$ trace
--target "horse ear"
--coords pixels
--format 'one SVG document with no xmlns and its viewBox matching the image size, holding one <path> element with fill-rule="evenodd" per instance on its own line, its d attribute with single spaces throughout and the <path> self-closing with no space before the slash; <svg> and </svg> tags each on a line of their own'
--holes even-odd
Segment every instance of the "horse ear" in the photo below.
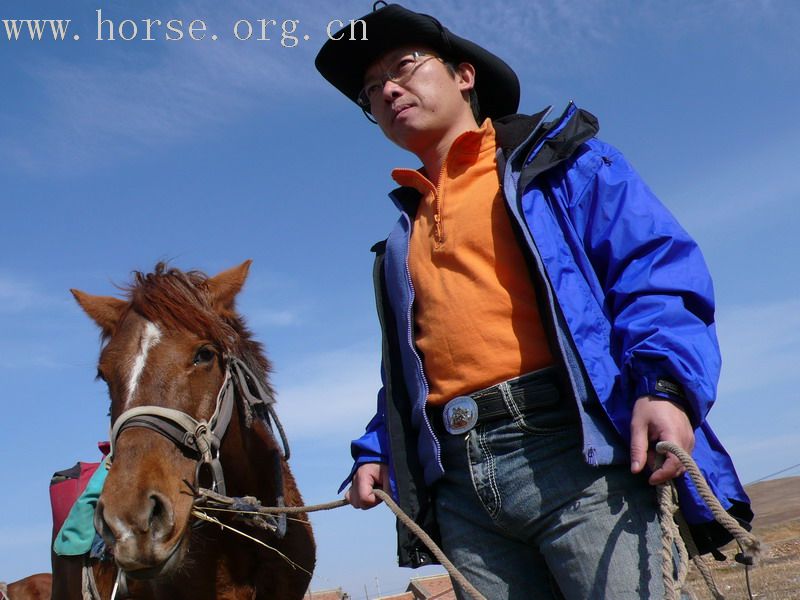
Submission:
<svg viewBox="0 0 800 600">
<path fill-rule="evenodd" d="M 126 301 L 110 296 L 99 296 L 91 295 L 76 289 L 70 289 L 71 292 L 80 306 L 95 323 L 102 329 L 104 334 L 109 334 L 116 326 L 127 303 Z"/>
<path fill-rule="evenodd" d="M 241 290 L 247 277 L 252 260 L 248 259 L 239 265 L 218 274 L 208 280 L 208 284 L 212 297 L 215 308 L 222 309 L 231 309 L 236 296 Z"/>
</svg>

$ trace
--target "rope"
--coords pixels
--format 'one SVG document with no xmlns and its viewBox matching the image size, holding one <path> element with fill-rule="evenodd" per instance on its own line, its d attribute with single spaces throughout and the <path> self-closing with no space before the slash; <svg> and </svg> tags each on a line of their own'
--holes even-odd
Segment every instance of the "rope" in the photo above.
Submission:
<svg viewBox="0 0 800 600">
<path fill-rule="evenodd" d="M 450 576 L 475 600 L 487 600 L 466 579 L 449 560 L 428 534 L 406 515 L 390 496 L 377 487 L 373 491 L 386 505 L 427 547 L 447 571 Z M 295 514 L 325 511 L 349 505 L 348 501 L 344 499 L 340 499 L 333 501 L 319 504 L 293 507 L 265 507 L 259 506 L 253 510 L 260 514 Z M 229 505 L 233 504 L 233 499 L 219 495 L 206 489 L 200 489 L 198 495 L 200 500 L 206 498 L 221 504 Z M 193 511 L 194 515 L 204 520 L 212 520 L 207 515 L 203 515 L 200 511 Z M 221 522 L 215 519 L 214 523 L 224 526 Z M 251 511 L 230 511 L 245 513 Z"/>
<path fill-rule="evenodd" d="M 684 583 L 687 551 L 684 541 L 691 545 L 689 549 L 695 554 L 693 561 L 704 579 L 715 600 L 725 600 L 713 580 L 710 569 L 699 554 L 690 535 L 682 537 L 676 522 L 677 508 L 674 484 L 671 480 L 668 484 L 660 485 L 658 491 L 663 543 L 662 553 L 663 561 L 662 571 L 667 599 L 679 598 L 680 590 Z M 715 519 L 732 535 L 739 545 L 745 562 L 751 564 L 757 559 L 761 549 L 760 541 L 727 513 L 711 490 L 695 462 L 687 452 L 672 442 L 662 441 L 656 444 L 656 451 L 662 455 L 670 453 L 676 456 L 686 469 L 699 494 L 712 513 Z M 673 540 L 678 547 L 680 560 L 677 578 L 672 577 L 672 544 Z"/>
<path fill-rule="evenodd" d="M 698 569 L 716 600 L 725 600 L 716 586 L 708 566 L 699 554 L 690 535 L 682 536 L 679 522 L 682 518 L 678 510 L 676 490 L 672 482 L 658 486 L 658 495 L 663 544 L 662 549 L 662 572 L 667 600 L 678 600 L 688 572 L 688 561 L 689 551 L 693 554 L 692 561 Z M 656 444 L 656 450 L 662 455 L 670 453 L 676 456 L 686 469 L 700 495 L 716 519 L 735 538 L 741 549 L 745 561 L 755 561 L 760 551 L 760 542 L 725 511 L 709 487 L 704 477 L 690 455 L 674 443 L 663 441 Z M 426 546 L 447 571 L 453 580 L 474 600 L 487 600 L 465 578 L 424 530 L 417 525 L 383 490 L 376 488 L 372 491 Z M 258 505 L 247 511 L 230 511 L 233 512 L 267 514 L 298 514 L 330 510 L 348 505 L 344 498 L 326 503 L 295 507 L 265 507 Z M 197 505 L 208 502 L 229 506 L 235 503 L 233 499 L 206 489 L 199 489 Z M 677 576 L 673 574 L 672 559 L 673 543 L 678 548 L 679 560 Z M 195 515 L 201 518 L 208 517 L 195 511 Z"/>
<path fill-rule="evenodd" d="M 698 555 L 693 557 L 692 561 L 702 576 L 707 586 L 715 600 L 725 600 L 725 596 L 720 592 L 712 575 L 711 570 L 706 561 L 700 556 Z"/>
<path fill-rule="evenodd" d="M 680 600 L 680 591 L 684 584 L 688 571 L 688 555 L 686 546 L 682 543 L 678 524 L 674 518 L 678 508 L 675 498 L 676 491 L 673 484 L 669 482 L 658 486 L 657 491 L 660 516 L 660 525 L 662 533 L 662 576 L 664 584 L 666 600 Z M 679 555 L 677 576 L 673 577 L 673 545 L 677 546 Z"/>
<path fill-rule="evenodd" d="M 302 570 L 310 576 L 313 574 L 293 561 L 283 553 L 274 547 L 269 545 L 264 542 L 237 529 L 228 525 L 213 517 L 195 509 L 191 514 L 200 519 L 217 525 L 224 529 L 226 529 L 246 538 L 261 545 L 266 548 L 275 552 L 291 566 L 296 569 Z"/>
<path fill-rule="evenodd" d="M 678 544 L 678 548 L 685 547 L 689 556 L 693 556 L 692 561 L 699 572 L 715 600 L 725 600 L 724 596 L 717 586 L 707 562 L 700 554 L 689 529 L 688 525 L 680 512 L 675 512 L 675 519 L 678 523 L 681 534 Z"/>
<path fill-rule="evenodd" d="M 84 558 L 84 563 L 82 569 L 82 577 L 81 594 L 82 600 L 101 600 L 97 589 L 92 567 L 87 553 Z"/>
<path fill-rule="evenodd" d="M 278 514 L 299 514 L 329 510 L 350 504 L 345 499 L 341 499 L 325 503 L 313 505 L 299 506 L 263 507 L 254 498 L 255 504 L 247 510 L 231 510 L 231 512 L 236 512 L 242 514 L 254 513 L 267 515 Z M 208 501 L 226 506 L 232 506 L 237 499 L 219 494 L 208 489 L 200 488 L 197 493 L 196 506 L 202 506 Z"/>
<path fill-rule="evenodd" d="M 486 600 L 484 596 L 466 580 L 466 579 L 449 560 L 442 551 L 424 530 L 409 517 L 400 508 L 387 493 L 380 489 L 373 489 L 373 493 L 385 503 L 395 515 L 400 520 L 423 542 L 447 571 L 452 578 L 457 582 L 466 593 L 475 600 Z"/>
</svg>

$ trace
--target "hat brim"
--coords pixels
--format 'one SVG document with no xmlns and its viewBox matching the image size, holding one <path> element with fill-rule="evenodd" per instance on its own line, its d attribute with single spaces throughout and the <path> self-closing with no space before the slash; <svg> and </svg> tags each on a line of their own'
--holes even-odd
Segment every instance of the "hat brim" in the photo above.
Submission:
<svg viewBox="0 0 800 600">
<path fill-rule="evenodd" d="M 398 47 L 418 44 L 439 53 L 442 57 L 456 63 L 466 62 L 475 66 L 476 76 L 475 89 L 478 99 L 481 118 L 489 117 L 494 119 L 517 112 L 519 103 L 520 91 L 518 78 L 512 69 L 503 60 L 476 44 L 452 33 L 431 16 L 411 11 L 399 5 L 391 4 L 372 12 L 337 32 L 322 47 L 315 60 L 315 66 L 324 78 L 355 103 L 362 87 L 364 74 L 369 66 L 386 53 Z"/>
</svg>

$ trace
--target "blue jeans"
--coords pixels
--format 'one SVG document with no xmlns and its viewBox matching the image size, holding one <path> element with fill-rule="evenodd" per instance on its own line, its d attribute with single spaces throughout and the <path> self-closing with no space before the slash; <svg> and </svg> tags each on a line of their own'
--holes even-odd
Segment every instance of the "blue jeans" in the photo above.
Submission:
<svg viewBox="0 0 800 600">
<path fill-rule="evenodd" d="M 661 541 L 655 491 L 643 477 L 631 475 L 627 465 L 593 467 L 586 464 L 581 453 L 581 432 L 574 408 L 551 394 L 544 396 L 543 405 L 525 414 L 480 424 L 464 435 L 441 434 L 445 476 L 435 485 L 436 507 L 444 552 L 471 583 L 489 600 L 567 599 L 571 600 L 663 598 L 664 590 L 661 575 Z M 507 389 L 502 394 L 507 404 L 515 400 Z M 460 600 L 468 597 L 457 589 Z"/>
</svg>

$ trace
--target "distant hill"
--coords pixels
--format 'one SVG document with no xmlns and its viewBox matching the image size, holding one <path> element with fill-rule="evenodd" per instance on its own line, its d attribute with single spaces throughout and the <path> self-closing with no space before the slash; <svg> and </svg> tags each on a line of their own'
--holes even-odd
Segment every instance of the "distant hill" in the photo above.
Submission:
<svg viewBox="0 0 800 600">
<path fill-rule="evenodd" d="M 746 491 L 751 499 L 755 515 L 753 524 L 755 529 L 760 529 L 786 523 L 791 520 L 800 518 L 800 477 L 788 477 L 760 482 L 746 486 Z"/>
</svg>

